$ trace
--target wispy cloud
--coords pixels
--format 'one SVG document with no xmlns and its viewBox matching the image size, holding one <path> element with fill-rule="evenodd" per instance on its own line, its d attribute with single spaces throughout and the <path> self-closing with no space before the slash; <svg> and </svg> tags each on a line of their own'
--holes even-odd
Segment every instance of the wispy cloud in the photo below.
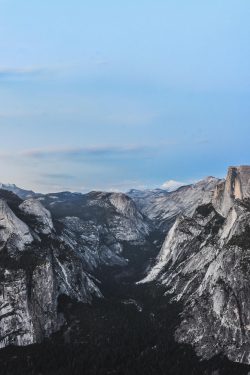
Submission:
<svg viewBox="0 0 250 375">
<path fill-rule="evenodd" d="M 66 148 L 37 149 L 27 150 L 22 152 L 21 155 L 22 156 L 33 159 L 42 159 L 54 157 L 59 158 L 70 158 L 93 157 L 91 158 L 99 157 L 106 158 L 111 157 L 128 156 L 126 157 L 133 156 L 136 154 L 144 154 L 148 152 L 154 148 L 150 146 L 136 145 L 125 145 L 121 146 L 105 145 L 101 145 L 99 146 L 80 147 Z"/>
<path fill-rule="evenodd" d="M 196 144 L 201 145 L 209 144 L 210 143 L 210 139 L 207 139 L 203 138 L 205 139 L 200 139 L 196 140 Z"/>
<path fill-rule="evenodd" d="M 21 80 L 37 78 L 43 77 L 43 79 L 47 74 L 50 78 L 51 74 L 59 79 L 67 77 L 69 80 L 76 76 L 79 78 L 85 72 L 86 74 L 89 70 L 87 66 L 73 65 L 75 64 L 69 65 L 61 64 L 59 65 L 39 66 L 33 65 L 35 66 L 14 66 L 10 67 L 6 66 L 0 66 L 0 80 Z M 109 63 L 105 60 L 97 60 L 91 62 L 91 66 L 104 66 Z"/>
<path fill-rule="evenodd" d="M 17 79 L 20 80 L 39 77 L 49 72 L 50 70 L 51 69 L 44 67 L 34 66 L 32 67 L 0 67 L 0 80 L 13 80 Z"/>
<path fill-rule="evenodd" d="M 10 119 L 15 118 L 19 119 L 22 118 L 37 117 L 46 116 L 48 112 L 44 111 L 12 111 L 14 112 L 8 111 L 1 111 L 0 114 L 0 119 Z"/>
<path fill-rule="evenodd" d="M 78 147 L 60 147 L 54 146 L 47 148 L 40 148 L 28 149 L 15 152 L 0 152 L 0 158 L 19 158 L 20 160 L 24 158 L 32 160 L 49 160 L 53 159 L 61 161 L 65 159 L 74 161 L 74 160 L 86 158 L 86 160 L 97 160 L 98 158 L 101 160 L 115 158 L 132 158 L 137 156 L 148 157 L 165 154 L 167 151 L 168 155 L 177 145 L 182 147 L 186 145 L 190 146 L 190 142 L 185 142 L 172 139 L 160 141 L 162 142 L 143 144 L 103 144 Z M 200 144 L 200 141 L 194 139 L 191 144 Z M 202 144 L 207 142 L 205 140 Z"/>
<path fill-rule="evenodd" d="M 72 180 L 78 178 L 75 176 L 70 174 L 64 173 L 45 173 L 40 176 L 46 179 L 53 180 L 65 180 L 69 179 Z"/>
<path fill-rule="evenodd" d="M 124 180 L 126 181 L 122 181 L 114 183 L 110 186 L 111 185 L 104 187 L 103 186 L 98 190 L 103 190 L 115 192 L 121 192 L 119 191 L 125 192 L 129 191 L 131 189 L 136 189 L 143 190 L 149 187 L 150 186 L 141 181 L 135 180 Z"/>
<path fill-rule="evenodd" d="M 156 121 L 157 117 L 156 114 L 148 112 L 143 113 L 141 112 L 137 113 L 135 112 L 132 112 L 128 113 L 124 113 L 113 115 L 107 116 L 107 121 L 112 124 L 119 125 L 144 125 Z"/>
</svg>

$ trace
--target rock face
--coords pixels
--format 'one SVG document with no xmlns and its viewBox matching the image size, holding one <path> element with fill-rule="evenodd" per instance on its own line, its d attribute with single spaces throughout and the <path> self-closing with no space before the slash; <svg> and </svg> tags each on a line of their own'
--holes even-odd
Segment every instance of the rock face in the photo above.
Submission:
<svg viewBox="0 0 250 375">
<path fill-rule="evenodd" d="M 149 226 L 144 216 L 140 213 L 133 200 L 124 194 L 120 193 L 92 192 L 84 195 L 80 194 L 62 193 L 46 196 L 40 199 L 44 206 L 51 211 L 52 215 L 60 220 L 69 217 L 78 217 L 80 221 L 94 226 L 106 238 L 108 243 L 119 243 L 121 247 L 123 242 L 128 242 L 135 245 L 142 244 L 149 233 Z"/>
<path fill-rule="evenodd" d="M 26 224 L 19 219 L 9 207 L 7 203 L 3 200 L 0 200 L 0 222 L 1 250 L 5 247 L 9 252 L 14 253 L 23 251 L 25 247 L 31 243 L 33 239 L 29 228 Z"/>
<path fill-rule="evenodd" d="M 176 332 L 176 341 L 192 344 L 198 355 L 207 359 L 219 353 L 225 354 L 230 360 L 250 364 L 250 281 L 249 277 L 250 267 L 250 208 L 249 191 L 250 167 L 231 167 L 225 182 L 220 183 L 214 194 L 213 203 L 199 206 L 191 217 L 180 215 L 169 232 L 166 238 L 155 264 L 142 282 L 156 282 L 162 284 L 166 289 L 166 293 L 172 294 L 172 299 L 183 303 L 184 307 L 181 317 L 182 321 Z"/>
<path fill-rule="evenodd" d="M 219 213 L 220 212 L 223 216 L 227 215 L 235 200 L 236 199 L 242 200 L 250 197 L 250 178 L 249 180 L 250 172 L 250 166 L 242 166 L 238 167 L 229 167 L 227 176 L 226 181 L 222 181 L 221 183 L 217 185 L 215 193 L 213 199 L 213 203 Z"/>
<path fill-rule="evenodd" d="M 49 212 L 41 206 L 40 202 L 24 201 L 14 213 L 5 201 L 0 199 L 0 237 L 1 241 L 0 260 L 0 348 L 10 344 L 25 345 L 41 341 L 44 337 L 48 336 L 60 326 L 61 318 L 57 312 L 57 297 L 63 293 L 80 301 L 89 301 L 93 295 L 101 296 L 99 289 L 91 277 L 87 272 L 80 257 L 70 249 L 67 245 L 56 233 L 52 233 L 53 225 Z M 29 219 L 32 213 L 32 221 Z"/>
<path fill-rule="evenodd" d="M 34 199 L 28 199 L 23 202 L 19 207 L 20 210 L 26 215 L 30 216 L 31 220 L 33 218 L 36 224 L 36 230 L 38 233 L 47 234 L 51 234 L 54 229 L 51 214 L 39 201 L 33 198 Z"/>
<path fill-rule="evenodd" d="M 165 233 L 172 225 L 179 214 L 183 213 L 189 216 L 193 214 L 195 210 L 199 205 L 211 202 L 213 197 L 214 191 L 221 180 L 213 177 L 208 177 L 203 180 L 191 185 L 184 186 L 172 192 L 167 192 L 159 189 L 139 192 L 134 190 L 130 191 L 129 195 L 133 198 L 141 212 L 153 222 L 155 228 Z"/>
<path fill-rule="evenodd" d="M 94 275 L 96 268 L 102 265 L 115 266 L 125 266 L 128 261 L 122 254 L 124 244 L 144 244 L 149 230 L 144 218 L 131 199 L 123 194 L 92 193 L 86 196 L 80 194 L 62 193 L 55 196 L 49 196 L 28 199 L 23 201 L 12 193 L 0 190 L 0 348 L 11 344 L 18 345 L 26 345 L 39 342 L 60 328 L 65 319 L 58 312 L 58 297 L 64 294 L 77 301 L 90 302 L 93 297 L 102 297 L 99 284 Z M 51 213 L 42 203 L 51 209 Z"/>
<path fill-rule="evenodd" d="M 15 269 L 11 267 L 5 268 L 5 271 L 1 266 L 1 276 L 0 315 L 1 322 L 0 327 L 0 347 L 4 347 L 11 344 L 18 345 L 26 345 L 41 341 L 44 337 L 48 336 L 56 330 L 59 326 L 59 320 L 57 314 L 57 291 L 52 263 L 47 259 L 42 264 L 38 265 L 28 274 L 26 269 Z"/>
</svg>

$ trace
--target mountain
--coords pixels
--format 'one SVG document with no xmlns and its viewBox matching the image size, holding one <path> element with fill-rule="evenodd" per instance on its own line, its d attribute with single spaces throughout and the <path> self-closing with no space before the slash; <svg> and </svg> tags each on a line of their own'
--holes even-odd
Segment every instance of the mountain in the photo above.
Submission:
<svg viewBox="0 0 250 375">
<path fill-rule="evenodd" d="M 0 189 L 1 189 L 13 192 L 15 194 L 21 198 L 21 199 L 25 199 L 33 197 L 36 197 L 40 195 L 36 193 L 31 190 L 28 190 L 22 189 L 18 187 L 14 184 L 6 184 L 0 183 Z"/>
<path fill-rule="evenodd" d="M 26 345 L 38 342 L 49 336 L 63 325 L 64 319 L 58 311 L 58 299 L 62 294 L 76 301 L 89 302 L 95 297 L 102 297 L 98 281 L 93 272 L 101 265 L 125 267 L 129 260 L 122 255 L 125 247 L 145 246 L 148 233 L 148 226 L 144 222 L 144 218 L 130 198 L 122 194 L 92 193 L 86 196 L 79 194 L 64 193 L 37 199 L 31 198 L 24 201 L 13 193 L 5 190 L 0 190 L 0 291 L 0 348 L 11 344 L 18 345 Z M 43 201 L 51 208 L 50 212 L 41 202 Z"/>
<path fill-rule="evenodd" d="M 216 191 L 213 200 L 213 204 L 219 213 L 220 212 L 223 216 L 226 216 L 233 204 L 234 200 L 239 199 L 237 200 L 242 200 L 250 198 L 250 182 L 249 178 L 250 174 L 250 166 L 241 166 L 239 167 L 229 167 L 226 181 L 221 181 L 221 183 L 216 186 Z"/>
<path fill-rule="evenodd" d="M 54 227 L 51 215 L 38 201 L 31 200 L 21 201 L 16 205 L 17 198 L 12 192 L 6 196 L 6 191 L 0 191 L 0 220 L 1 224 L 0 231 L 1 240 L 0 259 L 0 270 L 1 274 L 0 287 L 1 291 L 0 300 L 0 346 L 4 347 L 11 344 L 20 345 L 26 345 L 41 341 L 45 337 L 51 334 L 61 326 L 62 320 L 57 311 L 57 299 L 60 294 L 66 294 L 80 301 L 88 301 L 93 295 L 102 296 L 94 281 L 84 267 L 80 256 L 70 248 L 57 233 Z"/>
<path fill-rule="evenodd" d="M 161 231 L 164 233 L 169 229 L 179 214 L 184 213 L 188 215 L 192 215 L 197 207 L 202 204 L 205 204 L 211 202 L 214 192 L 214 191 L 219 183 L 223 183 L 223 181 L 217 178 L 212 177 L 208 177 L 196 183 L 181 187 L 172 192 L 167 192 L 163 190 L 144 190 L 146 191 L 131 190 L 128 194 L 135 202 L 141 212 L 153 222 L 156 229 Z"/>
<path fill-rule="evenodd" d="M 198 206 L 192 216 L 180 215 L 167 235 L 161 250 L 154 265 L 141 283 L 155 282 L 163 286 L 167 294 L 171 295 L 172 300 L 182 302 L 184 307 L 181 316 L 181 322 L 175 333 L 176 340 L 182 343 L 189 343 L 194 347 L 198 355 L 205 359 L 211 358 L 217 354 L 224 353 L 231 361 L 250 364 L 250 281 L 249 277 L 250 267 L 250 167 L 230 167 L 225 181 L 219 182 L 214 192 L 212 202 Z"/>
<path fill-rule="evenodd" d="M 248 375 L 250 370 L 250 204 L 250 166 L 230 167 L 225 180 L 209 177 L 171 192 L 163 189 L 143 190 L 131 190 L 128 194 L 94 191 L 87 194 L 65 192 L 21 197 L 8 189 L 0 189 L 0 348 L 0 367 L 3 374 L 76 374 L 80 373 L 104 375 L 109 374 L 134 375 L 142 373 L 146 375 L 228 375 Z"/>
</svg>

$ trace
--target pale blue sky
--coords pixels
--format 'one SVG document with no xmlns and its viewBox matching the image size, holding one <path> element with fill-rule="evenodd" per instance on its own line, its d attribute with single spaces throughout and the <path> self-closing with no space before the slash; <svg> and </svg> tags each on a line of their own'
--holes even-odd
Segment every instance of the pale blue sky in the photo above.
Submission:
<svg viewBox="0 0 250 375">
<path fill-rule="evenodd" d="M 159 186 L 168 179 L 183 181 L 196 180 L 207 175 L 223 176 L 229 164 L 250 164 L 250 21 L 250 0 L 214 0 L 203 2 L 196 0 L 128 0 L 124 1 L 78 0 L 42 0 L 0 0 L 0 166 L 1 170 L 0 181 L 13 183 L 39 191 L 107 189 L 126 190 L 132 187 L 150 187 Z"/>
</svg>

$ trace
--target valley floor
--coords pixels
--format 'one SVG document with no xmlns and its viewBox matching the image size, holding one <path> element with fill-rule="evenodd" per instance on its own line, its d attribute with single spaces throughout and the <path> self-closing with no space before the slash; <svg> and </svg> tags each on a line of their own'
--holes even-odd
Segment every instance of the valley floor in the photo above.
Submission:
<svg viewBox="0 0 250 375">
<path fill-rule="evenodd" d="M 209 361 L 200 361 L 189 346 L 176 344 L 173 337 L 175 328 L 178 323 L 180 306 L 176 304 L 170 304 L 168 298 L 163 295 L 161 290 L 143 285 L 136 286 L 129 278 L 121 279 L 109 269 L 101 271 L 102 276 L 103 292 L 106 299 L 96 299 L 92 305 L 76 303 L 66 297 L 61 297 L 59 303 L 59 309 L 66 316 L 67 322 L 61 331 L 42 344 L 19 348 L 9 347 L 0 351 L 0 375 L 108 375 L 209 375 L 247 375 L 250 371 L 250 367 L 233 363 L 223 358 L 214 358 Z"/>
</svg>

